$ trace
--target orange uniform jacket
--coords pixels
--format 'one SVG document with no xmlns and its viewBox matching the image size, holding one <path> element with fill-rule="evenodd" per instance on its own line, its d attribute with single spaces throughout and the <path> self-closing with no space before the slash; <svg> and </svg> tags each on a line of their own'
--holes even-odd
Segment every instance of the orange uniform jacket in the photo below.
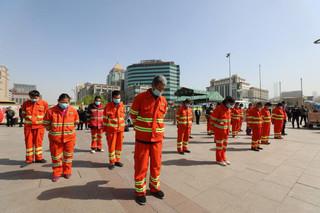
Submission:
<svg viewBox="0 0 320 213">
<path fill-rule="evenodd" d="M 255 107 L 250 110 L 250 116 L 248 121 L 251 128 L 261 128 L 262 126 L 262 119 L 261 112 Z"/>
<path fill-rule="evenodd" d="M 105 129 L 107 133 L 119 132 L 123 132 L 124 131 L 125 123 L 125 110 L 124 106 L 122 102 L 117 105 L 113 102 L 109 102 L 106 106 L 104 110 L 104 119 L 103 117 Z"/>
<path fill-rule="evenodd" d="M 152 94 L 151 88 L 145 92 L 139 94 L 135 97 L 134 101 L 130 110 L 131 117 L 133 121 L 136 134 L 135 133 L 136 140 L 144 142 L 158 142 L 163 140 L 164 134 L 164 119 L 167 108 L 167 102 L 164 96 L 156 97 Z"/>
<path fill-rule="evenodd" d="M 282 123 L 285 118 L 284 112 L 282 108 L 278 107 L 277 107 L 273 109 L 272 112 L 272 122 L 273 124 L 278 123 Z"/>
<path fill-rule="evenodd" d="M 177 111 L 176 113 L 177 123 L 178 125 L 187 126 L 191 127 L 192 125 L 192 119 L 193 113 L 192 115 L 192 110 L 189 106 L 188 108 L 184 106 L 180 106 Z"/>
<path fill-rule="evenodd" d="M 263 121 L 262 125 L 264 126 L 272 124 L 271 123 L 271 116 L 270 112 L 268 108 L 263 108 L 261 111 L 262 121 Z"/>
<path fill-rule="evenodd" d="M 40 100 L 36 102 L 35 103 L 30 100 L 27 101 L 22 104 L 22 115 L 25 120 L 24 125 L 25 123 L 25 127 L 29 127 L 33 129 L 42 128 L 44 128 L 43 124 L 43 120 L 46 113 L 48 109 L 48 104 L 46 101 L 42 100 Z"/>
<path fill-rule="evenodd" d="M 229 130 L 231 119 L 231 112 L 222 104 L 215 108 L 210 116 L 210 122 L 213 126 L 214 132 L 216 137 L 219 138 L 227 138 L 229 134 Z"/>
<path fill-rule="evenodd" d="M 79 119 L 77 111 L 72 107 L 70 105 L 66 110 L 62 110 L 59 106 L 56 105 L 48 110 L 46 114 L 44 119 L 44 123 L 49 132 L 49 140 L 53 142 L 60 142 L 62 143 L 76 140 L 75 124 L 79 122 Z"/>
</svg>

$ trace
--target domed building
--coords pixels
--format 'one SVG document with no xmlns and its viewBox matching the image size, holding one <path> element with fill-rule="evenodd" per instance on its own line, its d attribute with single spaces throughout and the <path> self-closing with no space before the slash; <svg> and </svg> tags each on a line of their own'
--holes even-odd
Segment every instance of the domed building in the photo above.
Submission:
<svg viewBox="0 0 320 213">
<path fill-rule="evenodd" d="M 121 64 L 117 63 L 116 63 L 112 69 L 110 71 L 107 77 L 107 85 L 112 86 L 120 86 L 118 87 L 122 88 L 124 84 L 125 73 L 125 70 Z"/>
</svg>

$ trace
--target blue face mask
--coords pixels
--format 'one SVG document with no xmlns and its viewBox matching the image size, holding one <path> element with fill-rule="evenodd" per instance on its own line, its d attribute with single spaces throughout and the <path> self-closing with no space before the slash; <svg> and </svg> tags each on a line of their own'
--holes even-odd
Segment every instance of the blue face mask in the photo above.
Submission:
<svg viewBox="0 0 320 213">
<path fill-rule="evenodd" d="M 95 101 L 95 105 L 99 106 L 101 103 L 100 101 Z"/>
<path fill-rule="evenodd" d="M 64 109 L 68 108 L 69 104 L 67 103 L 59 103 L 59 107 L 62 109 Z"/>
<path fill-rule="evenodd" d="M 121 100 L 119 97 L 119 99 L 115 98 L 113 98 L 113 102 L 116 104 L 119 104 Z"/>
<path fill-rule="evenodd" d="M 158 89 L 153 89 L 152 91 L 154 95 L 159 97 L 160 96 L 162 95 L 162 91 L 161 93 Z"/>
</svg>

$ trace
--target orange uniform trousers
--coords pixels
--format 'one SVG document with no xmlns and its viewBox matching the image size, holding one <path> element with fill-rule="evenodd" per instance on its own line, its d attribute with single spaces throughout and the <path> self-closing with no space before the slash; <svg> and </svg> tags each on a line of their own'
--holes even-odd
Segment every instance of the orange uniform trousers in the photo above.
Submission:
<svg viewBox="0 0 320 213">
<path fill-rule="evenodd" d="M 52 162 L 53 176 L 70 175 L 71 175 L 72 171 L 72 162 L 74 150 L 75 141 L 74 140 L 66 142 L 60 142 L 50 140 L 50 149 L 52 160 Z"/>
<path fill-rule="evenodd" d="M 207 122 L 207 133 L 209 134 L 213 134 L 213 130 L 212 126 L 210 122 L 210 120 L 208 117 Z"/>
<path fill-rule="evenodd" d="M 32 127 L 24 127 L 25 144 L 26 148 L 26 162 L 29 163 L 33 162 L 35 158 L 35 160 L 41 160 L 43 159 L 42 150 L 42 146 L 45 129 L 44 128 L 40 128 L 32 129 Z"/>
<path fill-rule="evenodd" d="M 253 126 L 252 127 L 252 137 L 251 148 L 255 149 L 259 147 L 259 145 L 261 142 L 261 137 L 262 129 L 261 127 Z"/>
<path fill-rule="evenodd" d="M 177 150 L 178 152 L 182 152 L 188 150 L 189 138 L 191 131 L 191 126 L 183 125 L 178 125 L 178 129 L 177 146 Z"/>
<path fill-rule="evenodd" d="M 241 126 L 241 120 L 239 119 L 233 119 L 231 120 L 232 128 L 232 136 L 236 136 L 240 130 Z"/>
<path fill-rule="evenodd" d="M 219 162 L 225 161 L 227 160 L 226 156 L 226 152 L 228 141 L 228 137 L 227 133 L 226 135 L 215 134 L 214 141 L 215 139 L 216 147 L 216 161 Z"/>
<path fill-rule="evenodd" d="M 107 138 L 109 157 L 109 162 L 110 164 L 114 164 L 116 162 L 120 162 L 121 156 L 122 147 L 124 135 L 124 132 L 122 131 L 118 131 L 120 132 L 113 132 L 107 133 Z"/>
<path fill-rule="evenodd" d="M 283 121 L 279 120 L 275 120 L 274 123 L 274 138 L 281 138 L 281 136 L 283 125 Z"/>
<path fill-rule="evenodd" d="M 268 143 L 269 142 L 270 130 L 270 123 L 263 123 L 262 126 L 262 130 L 261 143 L 264 144 Z"/>
<path fill-rule="evenodd" d="M 150 176 L 149 187 L 151 192 L 156 192 L 160 190 L 160 172 L 161 168 L 162 148 L 162 141 L 156 142 L 144 142 L 136 141 L 135 145 L 134 160 L 134 165 L 135 171 L 134 175 L 135 181 L 135 192 L 137 196 L 142 196 L 146 195 L 146 175 L 147 175 L 149 160 L 150 162 Z"/>
<path fill-rule="evenodd" d="M 91 128 L 91 149 L 100 149 L 101 151 L 102 147 L 102 140 L 104 129 L 100 128 L 101 129 L 95 128 Z"/>
</svg>

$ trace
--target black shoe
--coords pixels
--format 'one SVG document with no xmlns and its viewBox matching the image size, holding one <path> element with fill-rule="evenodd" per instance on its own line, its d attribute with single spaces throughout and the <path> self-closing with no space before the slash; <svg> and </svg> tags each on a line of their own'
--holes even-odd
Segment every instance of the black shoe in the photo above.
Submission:
<svg viewBox="0 0 320 213">
<path fill-rule="evenodd" d="M 190 136 L 188 137 L 191 139 L 194 137 Z"/>
<path fill-rule="evenodd" d="M 181 155 L 184 155 L 184 152 L 177 152 Z"/>
<path fill-rule="evenodd" d="M 187 153 L 191 153 L 191 151 L 190 150 L 186 150 L 183 152 Z"/>
<path fill-rule="evenodd" d="M 259 150 L 263 150 L 263 148 L 262 147 L 258 147 Z"/>
<path fill-rule="evenodd" d="M 259 152 L 260 150 L 256 148 L 251 148 L 251 150 Z"/>
<path fill-rule="evenodd" d="M 141 205 L 145 205 L 146 203 L 146 196 L 136 196 L 135 200 L 137 204 Z"/>
<path fill-rule="evenodd" d="M 109 164 L 108 168 L 110 169 L 108 170 L 112 170 L 116 167 L 115 166 L 114 164 Z"/>
<path fill-rule="evenodd" d="M 151 192 L 151 196 L 152 195 L 157 198 L 159 199 L 163 199 L 164 197 L 164 193 L 162 191 L 159 191 L 155 192 Z"/>
<path fill-rule="evenodd" d="M 48 162 L 44 159 L 40 160 L 35 160 L 35 163 L 44 163 Z"/>
<path fill-rule="evenodd" d="M 117 162 L 116 161 L 115 166 L 119 167 L 123 167 L 123 163 L 119 162 Z"/>
</svg>

